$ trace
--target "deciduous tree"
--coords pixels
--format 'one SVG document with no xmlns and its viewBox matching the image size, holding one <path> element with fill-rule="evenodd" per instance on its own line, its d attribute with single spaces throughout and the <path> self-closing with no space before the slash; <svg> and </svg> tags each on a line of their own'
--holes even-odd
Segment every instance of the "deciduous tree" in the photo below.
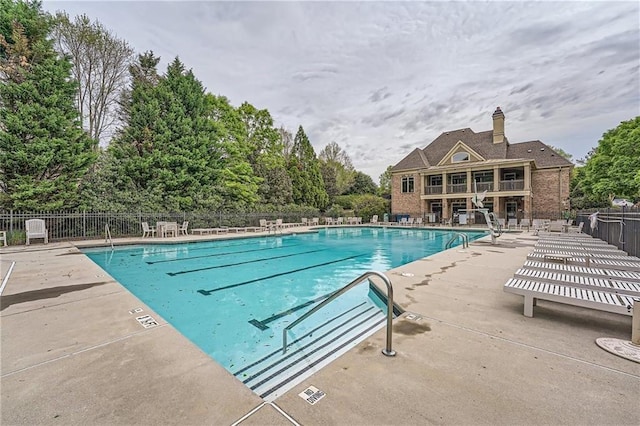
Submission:
<svg viewBox="0 0 640 426">
<path fill-rule="evenodd" d="M 572 181 L 572 205 L 581 207 L 600 206 L 608 206 L 611 197 L 626 198 L 636 201 L 640 198 L 640 116 L 633 119 L 623 122 L 617 127 L 605 133 L 583 167 L 577 168 Z"/>
<path fill-rule="evenodd" d="M 56 16 L 53 34 L 56 48 L 61 53 L 69 57 L 73 65 L 73 75 L 78 84 L 76 102 L 84 128 L 93 139 L 106 142 L 116 122 L 117 117 L 116 110 L 121 91 L 125 89 L 128 78 L 128 67 L 133 57 L 133 50 L 127 42 L 118 38 L 97 21 L 92 22 L 87 15 L 80 15 L 71 20 L 67 13 L 59 12 Z"/>
</svg>

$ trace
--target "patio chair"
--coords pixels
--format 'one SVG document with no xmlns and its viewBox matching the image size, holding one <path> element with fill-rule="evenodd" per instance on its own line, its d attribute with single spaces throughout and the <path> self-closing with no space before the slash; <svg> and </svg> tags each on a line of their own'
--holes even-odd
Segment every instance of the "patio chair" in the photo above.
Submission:
<svg viewBox="0 0 640 426">
<path fill-rule="evenodd" d="M 3 243 L 3 246 L 7 247 L 6 231 L 0 231 L 0 241 L 4 242 Z"/>
<path fill-rule="evenodd" d="M 526 218 L 522 218 L 519 226 L 521 230 L 526 227 L 527 231 L 529 231 L 531 226 L 530 219 Z"/>
<path fill-rule="evenodd" d="M 417 217 L 415 220 L 415 225 L 419 227 L 421 227 L 423 224 L 423 218 L 421 217 Z"/>
<path fill-rule="evenodd" d="M 378 222 L 378 215 L 373 215 L 370 221 L 371 224 L 377 224 Z"/>
<path fill-rule="evenodd" d="M 180 226 L 179 230 L 179 234 L 184 235 L 188 235 L 188 230 L 187 232 L 189 221 L 184 221 L 182 225 Z"/>
<path fill-rule="evenodd" d="M 325 224 L 326 225 L 333 225 L 334 223 L 334 219 L 331 217 L 326 217 L 324 218 Z"/>
<path fill-rule="evenodd" d="M 549 232 L 563 232 L 566 228 L 567 227 L 566 222 L 562 221 L 563 220 L 559 220 L 550 223 L 548 229 Z"/>
<path fill-rule="evenodd" d="M 582 230 L 585 222 L 580 222 L 578 226 L 576 227 L 571 226 L 568 228 L 568 232 L 571 233 L 582 233 Z"/>
<path fill-rule="evenodd" d="M 178 236 L 178 226 L 177 222 L 166 222 L 163 228 L 163 237 L 167 237 L 169 235 L 176 237 Z"/>
<path fill-rule="evenodd" d="M 313 217 L 311 220 L 311 221 L 310 225 L 313 226 L 318 226 L 319 224 L 319 218 L 317 217 Z"/>
<path fill-rule="evenodd" d="M 518 223 L 516 218 L 509 218 L 507 224 L 507 229 L 511 229 L 512 226 L 514 230 L 517 229 Z"/>
<path fill-rule="evenodd" d="M 156 230 L 157 229 L 150 228 L 147 222 L 142 222 L 143 235 L 142 238 L 145 238 L 151 236 L 151 237 L 155 236 Z"/>
<path fill-rule="evenodd" d="M 42 219 L 31 219 L 25 221 L 26 245 L 30 245 L 30 240 L 35 238 L 37 239 L 41 238 L 44 239 L 44 244 L 48 244 L 48 231 L 46 228 L 45 221 Z"/>
</svg>

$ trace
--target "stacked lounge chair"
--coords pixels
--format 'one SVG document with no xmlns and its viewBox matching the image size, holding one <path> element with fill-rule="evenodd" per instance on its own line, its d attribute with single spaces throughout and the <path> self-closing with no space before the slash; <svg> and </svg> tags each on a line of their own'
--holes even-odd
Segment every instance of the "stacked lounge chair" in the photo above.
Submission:
<svg viewBox="0 0 640 426">
<path fill-rule="evenodd" d="M 584 234 L 574 234 L 561 236 L 541 235 L 533 252 L 529 254 L 527 262 L 504 285 L 504 291 L 524 296 L 524 316 L 533 317 L 533 309 L 538 299 L 546 300 L 632 316 L 634 299 L 640 303 L 640 259 L 605 243 Z M 549 260 L 563 260 L 562 265 Z"/>
</svg>

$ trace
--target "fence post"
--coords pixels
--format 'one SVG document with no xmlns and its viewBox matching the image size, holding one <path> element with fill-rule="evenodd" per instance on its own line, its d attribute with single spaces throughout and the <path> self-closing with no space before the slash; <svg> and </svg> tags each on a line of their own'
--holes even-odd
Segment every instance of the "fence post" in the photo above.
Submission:
<svg viewBox="0 0 640 426">
<path fill-rule="evenodd" d="M 625 234 L 624 230 L 625 226 L 624 215 L 626 207 L 627 206 L 622 206 L 622 210 L 620 226 L 621 228 L 620 232 L 620 236 L 621 250 L 626 251 L 625 248 Z"/>
<path fill-rule="evenodd" d="M 83 238 L 86 239 L 86 210 L 83 210 Z"/>
<path fill-rule="evenodd" d="M 10 209 L 10 234 L 13 234 L 13 209 Z"/>
</svg>

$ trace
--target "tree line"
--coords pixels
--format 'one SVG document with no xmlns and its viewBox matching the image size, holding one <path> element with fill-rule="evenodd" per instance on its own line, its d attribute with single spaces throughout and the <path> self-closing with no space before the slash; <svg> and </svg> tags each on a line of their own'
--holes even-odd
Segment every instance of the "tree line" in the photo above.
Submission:
<svg viewBox="0 0 640 426">
<path fill-rule="evenodd" d="M 294 135 L 282 126 L 276 127 L 270 113 L 246 102 L 235 108 L 225 96 L 208 93 L 192 71 L 176 58 L 163 70 L 157 69 L 161 59 L 149 51 L 137 55 L 128 43 L 85 15 L 72 18 L 62 12 L 52 15 L 44 12 L 38 0 L 0 0 L 0 209 L 33 210 L 81 209 L 98 211 L 267 210 L 305 206 L 341 215 L 341 209 L 353 209 L 365 215 L 380 214 L 388 210 L 391 180 L 390 166 L 380 177 L 379 188 L 367 174 L 355 170 L 347 153 L 332 141 L 317 155 L 301 124 Z M 640 201 L 640 116 L 607 131 L 575 172 L 571 181 L 571 204 L 574 209 L 608 206 L 613 197 Z M 560 155 L 571 156 L 556 148 Z"/>
<path fill-rule="evenodd" d="M 164 70 L 157 69 L 161 59 L 150 50 L 136 55 L 128 43 L 85 15 L 72 18 L 61 12 L 51 15 L 43 11 L 39 0 L 0 0 L 0 205 L 2 209 L 33 210 L 81 209 L 99 211 L 254 211 L 304 206 L 322 210 L 356 209 L 365 214 L 383 213 L 388 207 L 388 202 L 370 177 L 354 169 L 348 154 L 332 141 L 317 155 L 301 124 L 294 135 L 283 127 L 276 127 L 268 110 L 257 108 L 247 102 L 235 108 L 225 96 L 209 93 L 191 70 L 176 57 Z"/>
</svg>

